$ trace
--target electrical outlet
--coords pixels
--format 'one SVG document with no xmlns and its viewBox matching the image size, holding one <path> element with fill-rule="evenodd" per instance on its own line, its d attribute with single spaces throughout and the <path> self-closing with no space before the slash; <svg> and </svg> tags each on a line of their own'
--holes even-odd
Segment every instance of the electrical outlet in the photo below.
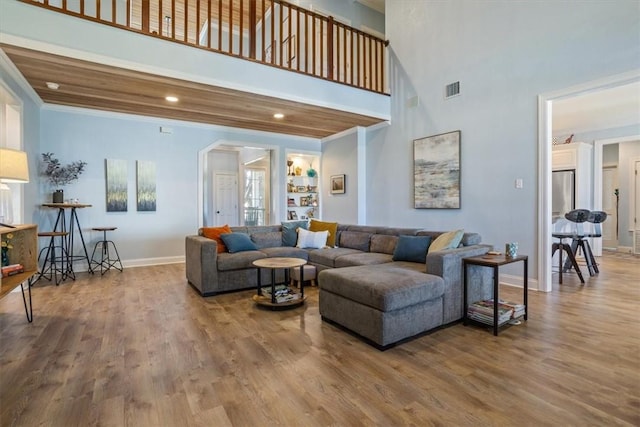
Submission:
<svg viewBox="0 0 640 427">
<path fill-rule="evenodd" d="M 521 178 L 517 178 L 515 181 L 515 188 L 520 189 L 524 188 L 523 187 L 523 179 Z"/>
</svg>

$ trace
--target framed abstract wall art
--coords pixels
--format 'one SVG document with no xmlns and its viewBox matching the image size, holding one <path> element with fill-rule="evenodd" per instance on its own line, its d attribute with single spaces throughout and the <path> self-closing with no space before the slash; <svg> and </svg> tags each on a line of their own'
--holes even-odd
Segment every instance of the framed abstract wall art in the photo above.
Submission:
<svg viewBox="0 0 640 427">
<path fill-rule="evenodd" d="M 156 167 L 155 162 L 138 160 L 137 163 L 137 211 L 156 212 Z"/>
<path fill-rule="evenodd" d="M 460 153 L 461 131 L 455 131 L 422 138 L 414 140 L 414 208 L 419 209 L 459 209 L 461 204 L 460 195 Z"/>
<path fill-rule="evenodd" d="M 126 160 L 112 159 L 105 159 L 106 179 L 106 212 L 127 212 L 128 193 L 127 180 L 127 164 Z"/>
</svg>

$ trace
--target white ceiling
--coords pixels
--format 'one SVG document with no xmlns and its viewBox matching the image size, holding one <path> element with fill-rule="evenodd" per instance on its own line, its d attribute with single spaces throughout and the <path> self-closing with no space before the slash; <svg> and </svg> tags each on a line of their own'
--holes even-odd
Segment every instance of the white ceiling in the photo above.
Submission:
<svg viewBox="0 0 640 427">
<path fill-rule="evenodd" d="M 554 102 L 552 107 L 553 115 L 553 135 L 566 135 L 627 126 L 640 123 L 640 82 L 594 92 Z"/>
</svg>

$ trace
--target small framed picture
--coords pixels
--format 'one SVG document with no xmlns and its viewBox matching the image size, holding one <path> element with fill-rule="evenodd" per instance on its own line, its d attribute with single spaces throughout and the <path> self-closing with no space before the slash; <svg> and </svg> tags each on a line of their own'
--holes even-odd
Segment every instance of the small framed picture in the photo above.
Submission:
<svg viewBox="0 0 640 427">
<path fill-rule="evenodd" d="M 300 206 L 304 206 L 305 207 L 309 205 L 309 199 L 306 197 L 301 197 L 300 200 Z"/>
<path fill-rule="evenodd" d="M 297 192 L 307 192 L 307 187 L 305 186 L 297 186 Z"/>
<path fill-rule="evenodd" d="M 288 219 L 291 220 L 297 220 L 298 218 L 297 213 L 294 211 L 289 211 L 288 214 Z"/>
<path fill-rule="evenodd" d="M 339 175 L 332 175 L 330 178 L 330 193 L 333 194 L 344 194 L 345 192 L 345 176 L 346 175 L 343 174 Z"/>
</svg>

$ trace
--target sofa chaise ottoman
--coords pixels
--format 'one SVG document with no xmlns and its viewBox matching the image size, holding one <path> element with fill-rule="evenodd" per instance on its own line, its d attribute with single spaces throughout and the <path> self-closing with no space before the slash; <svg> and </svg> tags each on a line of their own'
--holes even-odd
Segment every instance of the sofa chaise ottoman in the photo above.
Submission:
<svg viewBox="0 0 640 427">
<path fill-rule="evenodd" d="M 404 340 L 435 328 L 442 325 L 444 305 L 443 300 L 445 283 L 442 277 L 407 268 L 403 263 L 388 263 L 381 265 L 367 265 L 324 270 L 319 273 L 318 280 L 320 289 L 319 310 L 323 320 L 342 326 L 362 337 L 379 349 L 384 350 Z"/>
</svg>

